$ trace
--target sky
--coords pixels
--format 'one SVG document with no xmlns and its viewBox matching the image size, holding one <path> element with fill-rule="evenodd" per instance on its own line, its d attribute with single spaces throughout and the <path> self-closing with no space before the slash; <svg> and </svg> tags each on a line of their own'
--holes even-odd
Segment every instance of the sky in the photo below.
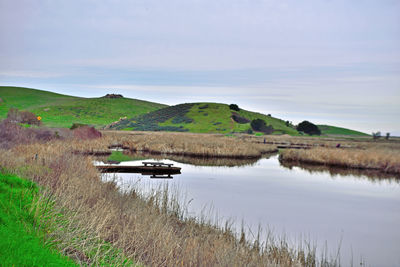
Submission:
<svg viewBox="0 0 400 267">
<path fill-rule="evenodd" d="M 234 103 L 245 109 L 260 112 L 297 123 L 307 120 L 317 124 L 328 124 L 359 130 L 368 133 L 379 131 L 400 137 L 400 0 L 394 0 L 139 0 L 93 0 L 89 1 L 59 0 L 0 0 L 0 85 L 23 86 L 83 97 L 97 97 L 110 93 L 119 93 L 129 97 L 172 105 L 190 102 L 207 102 Z"/>
</svg>

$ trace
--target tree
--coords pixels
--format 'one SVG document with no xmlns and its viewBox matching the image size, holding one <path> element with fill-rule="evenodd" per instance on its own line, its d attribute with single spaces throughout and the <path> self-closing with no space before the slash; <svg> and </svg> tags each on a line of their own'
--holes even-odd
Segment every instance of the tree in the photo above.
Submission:
<svg viewBox="0 0 400 267">
<path fill-rule="evenodd" d="M 260 119 L 253 119 L 250 124 L 253 130 L 265 133 L 266 134 L 271 134 L 274 130 L 272 126 L 267 126 L 264 120 Z"/>
<path fill-rule="evenodd" d="M 386 140 L 389 140 L 390 134 L 388 131 L 386 134 L 386 138 L 385 136 Z"/>
<path fill-rule="evenodd" d="M 240 109 L 238 105 L 236 104 L 230 104 L 229 107 L 231 110 L 240 111 Z"/>
<path fill-rule="evenodd" d="M 302 121 L 296 128 L 296 130 L 300 132 L 303 132 L 310 135 L 320 135 L 321 133 L 320 129 L 314 124 L 308 121 Z"/>
<path fill-rule="evenodd" d="M 381 137 L 381 133 L 379 130 L 378 132 L 374 132 L 376 133 L 372 132 L 373 139 L 376 140 L 380 138 Z"/>
</svg>

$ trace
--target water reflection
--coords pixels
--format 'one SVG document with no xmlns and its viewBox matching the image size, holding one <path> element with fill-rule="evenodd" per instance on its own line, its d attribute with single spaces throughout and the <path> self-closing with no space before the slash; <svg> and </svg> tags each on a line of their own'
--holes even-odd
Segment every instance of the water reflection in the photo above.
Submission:
<svg viewBox="0 0 400 267">
<path fill-rule="evenodd" d="M 156 188 L 161 185 L 178 186 L 180 192 L 190 199 L 189 214 L 193 216 L 199 216 L 211 206 L 218 214 L 219 218 L 236 220 L 239 230 L 241 219 L 252 233 L 257 233 L 258 225 L 267 226 L 279 235 L 283 233 L 292 240 L 305 235 L 308 241 L 317 243 L 317 248 L 323 248 L 325 243 L 330 254 L 334 255 L 339 249 L 342 262 L 346 266 L 362 257 L 373 266 L 396 266 L 400 261 L 400 232 L 398 226 L 400 219 L 400 183 L 396 179 L 379 174 L 356 170 L 287 164 L 280 163 L 277 156 L 266 158 L 247 164 L 234 167 L 227 165 L 223 167 L 214 166 L 199 166 L 193 162 L 199 159 L 178 157 L 168 156 L 147 156 L 137 153 L 131 156 L 140 160 L 129 162 L 123 162 L 119 165 L 140 164 L 142 160 L 162 160 L 182 168 L 182 173 L 173 179 L 166 177 L 159 179 L 155 177 L 148 179 L 136 174 L 121 173 L 117 174 L 117 184 L 124 190 L 124 186 L 135 185 L 141 188 Z M 214 164 L 205 159 L 201 159 L 200 164 Z M 191 164 L 177 162 L 183 159 Z M 342 179 L 331 179 L 336 176 L 344 177 Z M 158 175 L 147 174 L 151 177 Z"/>
<path fill-rule="evenodd" d="M 247 166 L 251 166 L 257 163 L 261 159 L 253 159 L 255 158 L 247 159 L 220 158 L 212 157 L 201 157 L 185 156 L 165 154 L 152 154 L 148 153 L 138 152 L 125 151 L 124 154 L 130 156 L 132 160 L 139 160 L 147 158 L 151 158 L 159 160 L 168 159 L 180 163 L 188 164 L 198 166 L 211 166 L 230 167 Z M 261 158 L 269 158 L 272 156 L 276 155 L 276 153 L 272 154 L 266 154 Z"/>
</svg>

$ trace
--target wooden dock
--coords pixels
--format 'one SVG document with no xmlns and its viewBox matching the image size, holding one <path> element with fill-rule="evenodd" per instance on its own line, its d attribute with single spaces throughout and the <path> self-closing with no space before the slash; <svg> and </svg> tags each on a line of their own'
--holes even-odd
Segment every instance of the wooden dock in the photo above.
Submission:
<svg viewBox="0 0 400 267">
<path fill-rule="evenodd" d="M 143 166 L 135 166 L 113 165 L 98 165 L 96 166 L 101 172 L 112 173 L 116 172 L 121 173 L 132 173 L 153 174 L 180 174 L 181 172 L 180 173 L 181 168 L 179 167 L 173 167 L 173 164 L 167 164 L 160 162 L 143 162 Z"/>
</svg>

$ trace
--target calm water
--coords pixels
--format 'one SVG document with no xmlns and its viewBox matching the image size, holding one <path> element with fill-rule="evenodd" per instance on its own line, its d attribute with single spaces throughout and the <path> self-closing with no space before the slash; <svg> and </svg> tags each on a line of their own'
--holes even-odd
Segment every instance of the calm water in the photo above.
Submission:
<svg viewBox="0 0 400 267">
<path fill-rule="evenodd" d="M 273 231 L 276 236 L 284 235 L 293 245 L 304 239 L 317 245 L 318 256 L 326 248 L 328 255 L 334 257 L 340 247 L 340 259 L 342 266 L 349 266 L 352 259 L 356 267 L 362 258 L 371 266 L 400 266 L 400 185 L 398 180 L 390 179 L 370 179 L 365 176 L 345 175 L 333 175 L 322 171 L 311 172 L 298 167 L 287 168 L 280 164 L 276 155 L 268 159 L 262 159 L 250 165 L 234 167 L 210 167 L 179 163 L 168 159 L 162 160 L 182 168 L 182 174 L 174 175 L 173 179 L 154 179 L 138 174 L 117 174 L 119 185 L 136 183 L 143 187 L 155 186 L 166 183 L 186 193 L 186 200 L 190 200 L 189 209 L 190 215 L 197 216 L 212 206 L 213 214 L 217 213 L 220 219 L 232 219 L 240 227 L 242 219 L 250 231 L 257 232 L 258 224 Z M 140 165 L 142 160 L 122 163 L 127 164 Z"/>
</svg>

